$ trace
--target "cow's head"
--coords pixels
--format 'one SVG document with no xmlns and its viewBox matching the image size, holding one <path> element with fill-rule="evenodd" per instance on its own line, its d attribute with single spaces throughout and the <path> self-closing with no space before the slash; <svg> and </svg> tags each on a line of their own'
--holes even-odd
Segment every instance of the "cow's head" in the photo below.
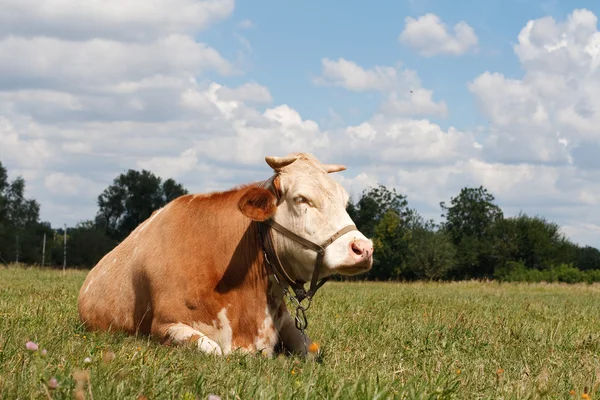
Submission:
<svg viewBox="0 0 600 400">
<path fill-rule="evenodd" d="M 345 170 L 344 165 L 330 164 L 323 164 L 312 155 L 304 153 L 294 153 L 284 157 L 266 157 L 266 161 L 276 172 L 276 177 L 268 182 L 268 190 L 257 188 L 248 192 L 240 201 L 240 209 L 245 215 L 254 220 L 261 221 L 270 218 L 300 236 L 320 245 L 342 228 L 354 224 L 346 209 L 349 197 L 346 191 L 341 185 L 331 178 L 330 173 Z M 339 237 L 325 249 L 321 271 L 319 278 L 338 273 L 344 275 L 354 275 L 368 271 L 372 267 L 373 257 L 373 243 L 357 230 L 353 230 Z M 297 242 L 273 230 L 273 239 L 276 250 L 282 262 L 289 268 L 293 279 L 308 281 L 312 275 L 317 255 L 315 251 L 304 247 Z M 277 192 L 277 197 L 272 194 Z"/>
</svg>

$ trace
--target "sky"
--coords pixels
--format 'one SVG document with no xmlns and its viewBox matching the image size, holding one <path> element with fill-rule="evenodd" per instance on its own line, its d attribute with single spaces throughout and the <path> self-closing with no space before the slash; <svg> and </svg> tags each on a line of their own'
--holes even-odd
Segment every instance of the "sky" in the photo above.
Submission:
<svg viewBox="0 0 600 400">
<path fill-rule="evenodd" d="M 464 187 L 486 186 L 507 217 L 523 212 L 557 222 L 568 237 L 576 243 L 600 247 L 600 38 L 598 23 L 600 4 L 597 0 L 532 1 L 528 0 L 389 0 L 330 2 L 306 0 L 300 2 L 211 0 L 105 0 L 99 3 L 68 0 L 0 0 L 0 160 L 12 178 L 25 177 L 28 195 L 41 203 L 41 219 L 57 227 L 93 218 L 97 211 L 97 197 L 119 174 L 131 169 L 147 169 L 164 179 L 173 178 L 192 192 L 223 190 L 244 183 L 268 178 L 271 173 L 264 156 L 283 156 L 293 152 L 311 152 L 324 162 L 345 164 L 348 170 L 334 174 L 355 200 L 370 186 L 382 184 L 407 196 L 409 204 L 425 217 L 440 220 L 440 201 L 447 202 Z"/>
</svg>

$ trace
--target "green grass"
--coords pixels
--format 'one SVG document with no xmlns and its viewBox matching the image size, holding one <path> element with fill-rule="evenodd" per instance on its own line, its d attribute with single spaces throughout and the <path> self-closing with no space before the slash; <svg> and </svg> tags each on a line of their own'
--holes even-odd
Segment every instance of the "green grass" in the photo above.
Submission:
<svg viewBox="0 0 600 400">
<path fill-rule="evenodd" d="M 586 390 L 595 399 L 600 381 L 600 285 L 508 284 L 473 282 L 451 283 L 352 283 L 330 282 L 320 290 L 309 312 L 309 334 L 325 349 L 322 363 L 289 357 L 284 359 L 237 355 L 220 358 L 200 354 L 192 348 L 164 347 L 146 338 L 85 332 L 79 325 L 76 306 L 78 290 L 85 277 L 85 271 L 68 271 L 64 277 L 60 271 L 10 267 L 0 269 L 0 399 L 53 398 L 72 398 L 76 386 L 74 372 L 88 369 L 93 399 L 136 399 L 141 393 L 151 399 L 206 399 L 211 392 L 224 399 L 295 398 L 454 398 L 471 399 L 580 398 Z M 54 376 L 60 384 L 55 391 L 45 389 L 46 382 Z M 29 339 L 39 344 L 38 352 L 26 351 L 25 344 Z M 115 359 L 105 364 L 102 355 L 114 351 Z M 47 356 L 41 356 L 41 349 L 47 349 Z M 86 357 L 91 359 L 91 364 L 83 364 Z"/>
</svg>

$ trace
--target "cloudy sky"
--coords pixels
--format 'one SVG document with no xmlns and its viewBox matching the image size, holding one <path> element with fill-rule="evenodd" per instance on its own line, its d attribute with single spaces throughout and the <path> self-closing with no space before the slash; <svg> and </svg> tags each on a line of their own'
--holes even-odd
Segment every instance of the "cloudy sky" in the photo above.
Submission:
<svg viewBox="0 0 600 400">
<path fill-rule="evenodd" d="M 299 151 L 312 152 L 326 162 L 347 164 L 348 170 L 335 175 L 354 196 L 377 182 L 397 189 L 425 216 L 439 219 L 439 201 L 447 201 L 465 186 L 487 186 L 507 215 L 538 214 L 558 222 L 577 243 L 600 246 L 600 63 L 599 2 L 579 0 L 551 1 L 511 0 L 461 1 L 409 0 L 328 2 L 308 0 L 294 2 L 213 0 L 111 0 L 83 2 L 79 0 L 0 0 L 0 159 L 12 177 L 24 176 L 29 194 L 41 203 L 41 218 L 57 226 L 94 218 L 97 197 L 118 174 L 129 169 L 148 169 L 164 178 L 173 177 L 194 192 L 222 189 L 270 176 L 263 157 Z"/>
</svg>

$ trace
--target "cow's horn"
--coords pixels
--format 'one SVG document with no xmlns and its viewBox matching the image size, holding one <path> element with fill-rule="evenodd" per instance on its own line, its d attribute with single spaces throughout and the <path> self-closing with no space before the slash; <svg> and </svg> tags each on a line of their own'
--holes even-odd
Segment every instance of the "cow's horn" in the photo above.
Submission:
<svg viewBox="0 0 600 400">
<path fill-rule="evenodd" d="M 346 166 L 345 165 L 337 164 L 325 164 L 326 171 L 329 173 L 337 172 L 346 170 Z"/>
<path fill-rule="evenodd" d="M 269 156 L 265 157 L 265 159 L 268 165 L 276 171 L 278 171 L 282 168 L 296 161 L 297 157 L 296 155 L 289 155 L 291 156 L 279 157 L 273 156 Z"/>
</svg>

